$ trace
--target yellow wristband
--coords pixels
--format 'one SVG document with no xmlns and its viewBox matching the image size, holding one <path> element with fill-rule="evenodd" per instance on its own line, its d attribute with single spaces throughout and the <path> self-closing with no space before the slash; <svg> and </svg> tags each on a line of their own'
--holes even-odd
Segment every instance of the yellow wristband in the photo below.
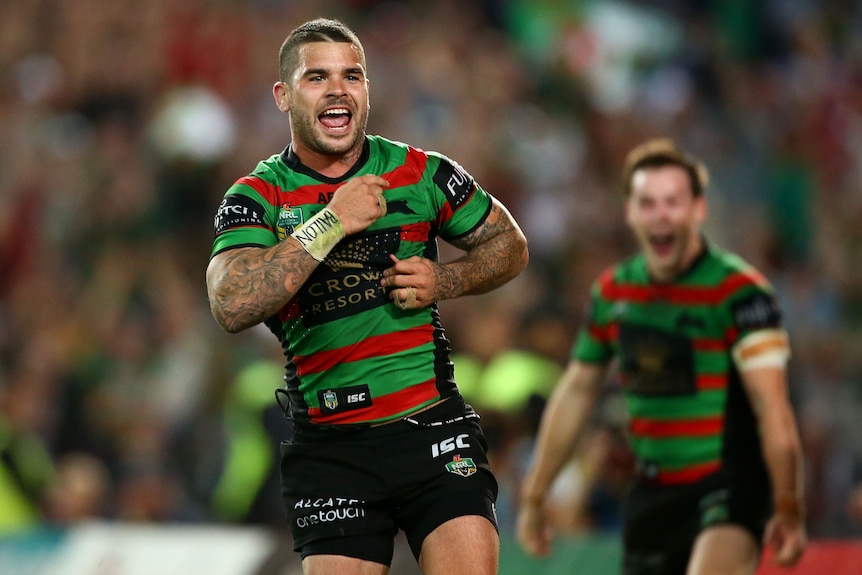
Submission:
<svg viewBox="0 0 862 575">
<path fill-rule="evenodd" d="M 322 262 L 339 241 L 346 236 L 343 225 L 337 216 L 328 208 L 324 208 L 291 234 L 315 260 Z"/>
</svg>

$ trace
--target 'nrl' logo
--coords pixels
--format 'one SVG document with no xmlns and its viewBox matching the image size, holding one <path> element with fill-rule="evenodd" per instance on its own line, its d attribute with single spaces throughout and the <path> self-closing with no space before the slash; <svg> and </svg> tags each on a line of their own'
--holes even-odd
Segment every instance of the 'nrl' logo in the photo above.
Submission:
<svg viewBox="0 0 862 575">
<path fill-rule="evenodd" d="M 468 477 L 477 472 L 477 467 L 471 458 L 462 458 L 458 455 L 456 455 L 451 462 L 447 463 L 445 467 L 448 472 L 459 475 L 463 477 Z"/>
<path fill-rule="evenodd" d="M 331 391 L 326 391 L 323 395 L 325 405 L 328 409 L 333 410 L 337 408 L 339 403 L 336 392 Z"/>
</svg>

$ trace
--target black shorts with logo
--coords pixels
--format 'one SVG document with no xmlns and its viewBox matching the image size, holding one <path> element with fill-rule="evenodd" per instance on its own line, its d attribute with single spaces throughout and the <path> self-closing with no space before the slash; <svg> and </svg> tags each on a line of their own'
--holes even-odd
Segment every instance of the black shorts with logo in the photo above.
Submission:
<svg viewBox="0 0 862 575">
<path fill-rule="evenodd" d="M 771 513 L 771 492 L 766 474 L 759 471 L 734 477 L 722 471 L 710 475 L 694 484 L 673 486 L 659 485 L 644 479 L 636 480 L 623 505 L 624 575 L 684 575 L 697 537 L 706 528 L 721 524 L 734 524 L 742 527 L 751 533 L 760 546 L 766 523 Z"/>
<path fill-rule="evenodd" d="M 418 558 L 424 538 L 438 526 L 451 519 L 467 515 L 483 515 L 496 526 L 494 506 L 498 489 L 486 455 L 487 445 L 475 412 L 458 397 L 413 416 L 381 426 L 347 429 L 317 428 L 297 425 L 293 440 L 282 443 L 282 461 L 281 466 L 283 495 L 295 550 L 305 555 L 334 554 L 355 557 L 389 565 L 393 557 L 394 537 L 399 528 L 404 531 L 413 553 Z"/>
</svg>

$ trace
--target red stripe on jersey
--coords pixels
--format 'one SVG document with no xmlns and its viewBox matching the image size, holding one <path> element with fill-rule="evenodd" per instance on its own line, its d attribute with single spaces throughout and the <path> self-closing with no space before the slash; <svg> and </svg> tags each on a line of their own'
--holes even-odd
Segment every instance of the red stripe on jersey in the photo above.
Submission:
<svg viewBox="0 0 862 575">
<path fill-rule="evenodd" d="M 434 327 L 429 324 L 387 334 L 369 337 L 360 342 L 339 348 L 319 352 L 306 356 L 294 355 L 294 362 L 299 376 L 323 372 L 338 364 L 362 360 L 367 358 L 384 356 L 393 354 L 423 345 L 433 340 Z"/>
<path fill-rule="evenodd" d="M 616 323 L 612 323 L 605 326 L 590 326 L 589 329 L 590 335 L 601 342 L 606 344 L 618 339 L 619 335 L 619 325 Z"/>
<path fill-rule="evenodd" d="M 301 307 L 299 303 L 298 297 L 294 296 L 286 305 L 282 307 L 278 314 L 278 316 L 282 323 L 299 317 L 301 313 Z"/>
<path fill-rule="evenodd" d="M 404 165 L 399 166 L 390 172 L 380 175 L 390 183 L 390 188 L 394 188 L 413 185 L 420 181 L 426 168 L 428 158 L 426 154 L 417 149 L 409 146 Z"/>
<path fill-rule="evenodd" d="M 622 300 L 627 300 L 639 303 L 645 303 L 658 300 L 668 301 L 675 304 L 712 305 L 718 305 L 739 289 L 746 286 L 760 284 L 759 275 L 737 273 L 729 275 L 720 285 L 707 287 L 676 285 L 640 285 L 619 283 L 613 279 L 611 271 L 607 270 L 600 276 L 600 282 L 602 297 L 611 301 Z"/>
<path fill-rule="evenodd" d="M 416 406 L 440 397 L 436 385 L 436 379 L 431 379 L 394 393 L 372 398 L 373 405 L 366 407 L 333 414 L 321 414 L 320 408 L 310 408 L 308 412 L 312 422 L 322 424 L 341 424 L 360 423 L 383 418 L 396 414 L 402 413 Z"/>
<path fill-rule="evenodd" d="M 726 351 L 725 341 L 717 339 L 697 338 L 693 340 L 693 347 L 698 351 L 703 351 L 722 352 Z"/>
<path fill-rule="evenodd" d="M 728 378 L 725 374 L 702 374 L 697 376 L 697 386 L 698 390 L 718 390 L 727 388 Z"/>
<path fill-rule="evenodd" d="M 723 416 L 710 417 L 691 419 L 660 420 L 645 418 L 633 418 L 629 425 L 630 430 L 634 435 L 657 438 L 704 436 L 715 435 L 721 433 L 724 420 Z"/>
<path fill-rule="evenodd" d="M 420 242 L 427 242 L 430 234 L 431 225 L 428 221 L 415 224 L 407 225 L 401 227 L 400 236 L 401 241 Z"/>
<path fill-rule="evenodd" d="M 444 224 L 449 221 L 454 213 L 449 203 L 445 202 L 441 207 L 437 214 L 437 219 L 436 217 L 435 224 L 439 227 L 443 227 Z"/>
<path fill-rule="evenodd" d="M 277 205 L 281 202 L 278 201 L 278 196 L 281 191 L 280 188 L 261 179 L 261 178 L 253 176 L 245 176 L 237 180 L 235 184 L 243 184 L 252 188 L 256 191 L 271 205 Z"/>
<path fill-rule="evenodd" d="M 669 485 L 675 485 L 692 483 L 697 481 L 708 475 L 717 471 L 721 468 L 721 464 L 718 460 L 701 464 L 689 466 L 681 470 L 671 471 L 664 470 L 659 472 L 658 477 L 654 480 L 660 484 Z"/>
</svg>

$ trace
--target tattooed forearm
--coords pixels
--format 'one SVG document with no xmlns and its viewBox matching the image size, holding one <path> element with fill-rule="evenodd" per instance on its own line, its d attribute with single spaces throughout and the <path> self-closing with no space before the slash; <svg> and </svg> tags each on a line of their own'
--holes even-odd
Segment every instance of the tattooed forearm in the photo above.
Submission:
<svg viewBox="0 0 862 575">
<path fill-rule="evenodd" d="M 243 248 L 222 253 L 213 258 L 207 270 L 207 287 L 212 314 L 222 328 L 231 333 L 235 333 L 257 324 L 278 312 L 294 295 L 318 264 L 306 251 L 289 240 L 271 248 Z"/>
<path fill-rule="evenodd" d="M 518 275 L 525 267 L 528 261 L 527 240 L 508 212 L 502 205 L 495 201 L 490 214 L 484 223 L 472 233 L 451 243 L 467 252 L 462 257 L 452 262 L 435 266 L 436 300 L 449 299 L 463 295 L 481 294 L 492 290 L 504 284 Z"/>
</svg>

